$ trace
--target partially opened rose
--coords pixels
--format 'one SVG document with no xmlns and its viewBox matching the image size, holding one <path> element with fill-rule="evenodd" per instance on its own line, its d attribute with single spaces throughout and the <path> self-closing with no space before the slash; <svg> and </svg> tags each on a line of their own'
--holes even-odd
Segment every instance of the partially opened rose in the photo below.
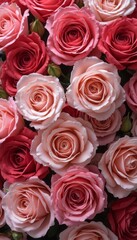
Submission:
<svg viewBox="0 0 137 240">
<path fill-rule="evenodd" d="M 120 83 L 120 78 L 117 70 L 115 66 L 107 63 L 103 61 L 96 57 L 87 57 L 87 58 L 77 61 L 74 65 L 73 69 L 71 73 L 70 84 L 67 90 L 66 95 L 68 104 L 73 107 L 82 112 L 84 112 L 90 116 L 100 121 L 105 120 L 110 117 L 115 110 L 121 106 L 125 99 L 125 94 L 123 89 Z"/>
<path fill-rule="evenodd" d="M 51 204 L 50 189 L 45 183 L 44 181 L 40 180 L 34 177 L 27 180 L 28 181 L 18 183 L 18 182 L 11 184 L 6 195 L 3 197 L 2 206 L 5 212 L 6 223 L 9 225 L 12 230 L 20 232 L 25 232 L 32 237 L 37 238 L 44 236 L 47 232 L 50 227 L 50 226 L 54 224 L 54 218 L 53 209 Z"/>
<path fill-rule="evenodd" d="M 47 127 L 56 120 L 59 116 L 63 107 L 65 100 L 65 96 L 63 88 L 60 83 L 58 78 L 50 76 L 45 76 L 37 73 L 33 73 L 31 74 L 22 76 L 20 80 L 18 81 L 17 86 L 16 102 L 20 113 L 21 113 L 26 120 L 31 121 L 31 126 L 36 128 L 37 129 L 43 129 Z"/>
</svg>

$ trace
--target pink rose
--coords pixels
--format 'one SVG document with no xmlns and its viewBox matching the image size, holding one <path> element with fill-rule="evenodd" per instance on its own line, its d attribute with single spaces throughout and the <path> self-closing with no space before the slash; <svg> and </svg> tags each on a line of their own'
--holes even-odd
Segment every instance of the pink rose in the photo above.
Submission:
<svg viewBox="0 0 137 240">
<path fill-rule="evenodd" d="M 8 4 L 7 2 L 0 5 L 0 23 L 1 27 L 0 40 L 0 51 L 4 49 L 4 50 L 9 46 L 15 42 L 18 37 L 22 34 L 27 34 L 28 30 L 28 27 L 27 18 L 29 14 L 29 12 L 27 9 L 24 13 L 22 17 L 21 11 L 19 7 L 16 3 L 14 3 Z"/>
<path fill-rule="evenodd" d="M 18 112 L 17 109 L 17 107 L 13 99 L 11 98 L 9 98 L 9 100 L 4 99 L 0 98 L 0 133 L 0 143 L 4 142 L 6 138 L 10 137 L 11 136 L 17 135 L 23 127 L 24 125 L 22 117 Z"/>
<path fill-rule="evenodd" d="M 2 234 L 0 234 L 0 240 L 9 240 L 12 239 Z"/>
<path fill-rule="evenodd" d="M 20 112 L 26 120 L 31 121 L 31 122 L 30 126 L 34 127 L 37 129 L 43 129 L 47 127 L 52 123 L 57 120 L 59 116 L 65 101 L 65 96 L 63 88 L 60 83 L 58 78 L 50 76 L 45 76 L 37 73 L 33 73 L 31 74 L 22 76 L 18 82 L 17 85 L 16 103 Z"/>
<path fill-rule="evenodd" d="M 18 80 L 24 75 L 25 75 L 36 72 L 38 73 L 45 74 L 46 72 L 49 61 L 49 56 L 48 56 L 46 47 L 44 41 L 41 40 L 38 34 L 33 32 L 34 33 L 27 35 L 29 36 L 21 35 L 17 40 L 14 44 L 13 43 L 11 48 L 8 48 L 8 51 L 6 51 L 6 62 L 3 64 L 2 69 L 1 77 L 2 83 L 3 88 L 11 95 L 15 95 L 16 91 L 16 85 Z"/>
<path fill-rule="evenodd" d="M 4 194 L 0 189 L 0 227 L 3 227 L 6 223 L 5 218 L 5 214 L 3 209 L 2 208 L 2 200 L 4 196 Z"/>
<path fill-rule="evenodd" d="M 101 170 L 103 175 L 106 180 L 106 187 L 108 191 L 114 195 L 114 197 L 122 198 L 129 195 L 129 193 L 136 189 L 137 187 L 137 138 L 135 137 L 130 137 L 126 136 L 122 138 L 111 144 L 109 148 L 103 155 L 99 163 L 99 167 Z"/>
<path fill-rule="evenodd" d="M 82 223 L 77 226 L 73 227 L 69 227 L 60 234 L 60 240 L 87 240 L 91 239 L 108 240 L 118 240 L 117 236 L 111 231 L 101 222 L 95 222 L 93 221 L 89 223 L 85 222 Z"/>
<path fill-rule="evenodd" d="M 64 8 L 61 8 L 53 15 L 48 19 L 45 27 L 49 32 L 49 36 L 47 40 L 47 45 L 52 61 L 58 64 L 73 65 L 76 61 L 81 59 L 87 56 L 92 53 L 96 46 L 98 42 L 99 34 L 99 30 L 98 25 L 93 14 L 89 10 L 85 8 L 79 8 L 75 5 Z"/>
<path fill-rule="evenodd" d="M 108 25 L 103 28 L 100 41 L 99 42 L 98 47 L 102 53 L 106 54 L 106 59 L 109 63 L 113 64 L 120 70 L 122 70 L 126 68 L 136 70 L 137 68 L 137 50 L 136 45 L 137 33 L 136 28 L 137 30 L 137 19 L 125 17 L 126 18 L 121 18 Z"/>
<path fill-rule="evenodd" d="M 2 204 L 3 210 L 4 208 L 5 214 L 6 222 L 12 230 L 20 232 L 25 232 L 32 237 L 37 238 L 44 236 L 47 232 L 50 227 L 50 226 L 54 224 L 54 216 L 51 204 L 50 190 L 48 186 L 44 183 L 44 181 L 38 179 L 38 178 L 33 177 L 24 182 L 16 183 L 11 184 L 7 193 L 3 198 Z"/>
<path fill-rule="evenodd" d="M 113 21 L 118 18 L 121 17 L 131 14 L 134 10 L 136 5 L 136 2 L 133 0 L 120 0 L 114 1 L 116 0 L 107 1 L 89 0 L 83 0 L 85 6 L 89 8 L 94 14 L 97 20 L 102 24 L 108 24 L 112 21 Z"/>
<path fill-rule="evenodd" d="M 32 142 L 31 148 L 30 152 L 36 161 L 46 166 L 50 166 L 53 170 L 61 175 L 64 174 L 69 167 L 76 164 L 84 166 L 88 164 L 91 160 L 91 158 L 95 155 L 96 151 L 98 145 L 96 136 L 92 128 L 91 124 L 84 120 L 80 118 L 75 119 L 66 113 L 62 113 L 56 122 L 52 124 L 45 130 L 39 132 Z"/>
<path fill-rule="evenodd" d="M 100 121 L 105 120 L 110 117 L 115 110 L 121 106 L 125 99 L 124 91 L 120 84 L 120 78 L 118 74 L 117 69 L 112 65 L 104 62 L 96 57 L 88 57 L 75 63 L 71 75 L 70 82 L 71 82 L 67 90 L 66 95 L 68 104 L 73 107 L 82 112 L 84 112 L 90 116 Z"/>
<path fill-rule="evenodd" d="M 124 86 L 124 87 L 126 94 L 126 101 L 130 109 L 135 113 L 137 113 L 137 71 Z"/>
<path fill-rule="evenodd" d="M 132 123 L 132 127 L 131 132 L 133 136 L 137 137 L 137 114 L 133 113 L 132 114 L 132 121 L 133 119 Z"/>
<path fill-rule="evenodd" d="M 25 0 L 25 4 L 33 15 L 34 16 L 40 20 L 40 21 L 45 23 L 48 17 L 61 7 L 65 7 L 73 4 L 74 2 L 74 0 L 58 0 L 60 1 L 54 0 L 42 0 L 39 2 L 40 1 L 30 0 Z M 18 0 L 23 4 L 24 4 L 24 1 L 22 0 Z"/>
<path fill-rule="evenodd" d="M 90 171 L 83 167 L 74 166 L 76 167 L 71 168 L 61 177 L 57 174 L 52 177 L 51 195 L 55 216 L 60 224 L 65 224 L 69 226 L 77 224 L 86 220 L 87 219 L 92 219 L 97 214 L 103 211 L 106 206 L 106 194 L 104 191 L 104 181 L 100 173 L 97 168 L 93 166 Z"/>
</svg>

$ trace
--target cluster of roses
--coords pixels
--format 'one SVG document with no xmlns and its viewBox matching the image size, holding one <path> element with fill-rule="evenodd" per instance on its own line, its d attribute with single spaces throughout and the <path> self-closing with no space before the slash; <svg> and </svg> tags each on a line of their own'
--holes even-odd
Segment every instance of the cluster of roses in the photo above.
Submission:
<svg viewBox="0 0 137 240">
<path fill-rule="evenodd" d="M 44 0 L 40 1 L 30 0 L 0 0 L 0 49 L 2 58 L 0 64 L 0 171 L 1 186 L 0 195 L 0 239 L 26 239 L 40 238 L 45 235 L 47 239 L 52 239 L 49 233 L 50 229 L 54 229 L 54 223 L 58 229 L 54 238 L 61 240 L 87 240 L 91 239 L 112 240 L 126 240 L 137 239 L 136 225 L 137 221 L 137 89 L 137 9 L 135 0 L 108 0 L 104 1 L 92 0 Z"/>
</svg>

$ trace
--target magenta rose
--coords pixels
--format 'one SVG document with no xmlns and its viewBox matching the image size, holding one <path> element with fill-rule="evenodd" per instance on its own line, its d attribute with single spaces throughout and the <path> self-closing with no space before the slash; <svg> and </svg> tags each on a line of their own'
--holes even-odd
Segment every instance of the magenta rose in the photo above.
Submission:
<svg viewBox="0 0 137 240">
<path fill-rule="evenodd" d="M 124 87 L 126 94 L 126 101 L 130 109 L 135 113 L 137 113 L 137 71 L 124 86 Z"/>
<path fill-rule="evenodd" d="M 39 178 L 43 178 L 47 175 L 48 171 L 48 168 L 43 166 L 36 162 L 30 154 L 30 149 L 31 143 L 36 133 L 29 129 L 25 127 L 18 135 L 11 137 L 10 137 L 3 142 L 0 146 L 0 166 L 2 177 L 6 180 L 11 183 L 17 181 L 23 181 L 33 176 L 38 176 Z"/>
<path fill-rule="evenodd" d="M 50 227 L 50 226 L 54 224 L 54 217 L 53 208 L 51 204 L 50 188 L 45 184 L 45 182 L 35 177 L 34 177 L 22 182 L 18 182 L 11 184 L 6 195 L 3 198 L 2 202 L 2 206 L 5 212 L 5 216 L 6 222 L 11 229 L 12 230 L 19 232 L 25 232 L 32 237 L 37 238 L 44 236 L 47 232 Z"/>
<path fill-rule="evenodd" d="M 67 229 L 60 233 L 60 240 L 87 240 L 91 239 L 108 240 L 118 240 L 117 236 L 110 230 L 101 222 L 95 222 L 94 221 L 87 223 L 88 222 L 84 222 L 78 225 L 79 226 L 72 227 L 68 227 Z"/>
<path fill-rule="evenodd" d="M 58 64 L 73 65 L 75 61 L 76 61 L 85 57 L 92 53 L 96 46 L 98 42 L 99 34 L 99 30 L 97 22 L 95 20 L 94 16 L 88 9 L 84 8 L 79 9 L 76 5 L 68 7 L 59 9 L 57 12 L 48 19 L 45 27 L 49 32 L 49 36 L 47 40 L 47 45 L 52 61 Z"/>
<path fill-rule="evenodd" d="M 137 192 L 133 192 L 132 194 L 127 197 L 120 199 L 114 202 L 110 208 L 110 210 L 108 215 L 108 219 L 110 226 L 111 230 L 117 235 L 119 240 L 124 240 L 122 239 L 128 240 L 132 240 L 130 239 L 136 240 L 137 238 L 137 227 L 136 229 L 137 223 Z"/>
<path fill-rule="evenodd" d="M 9 46 L 15 42 L 21 34 L 27 34 L 28 32 L 28 27 L 27 18 L 29 14 L 28 12 L 30 11 L 26 10 L 22 16 L 21 11 L 21 10 L 17 4 L 15 3 L 8 4 L 7 2 L 0 5 L 0 23 L 1 27 L 0 38 L 0 50 L 4 50 Z"/>
<path fill-rule="evenodd" d="M 121 18 L 108 25 L 103 28 L 100 41 L 99 42 L 98 46 L 101 52 L 105 54 L 107 62 L 114 64 L 119 70 L 122 70 L 126 68 L 136 70 L 137 68 L 137 50 L 136 46 L 137 42 L 137 30 L 136 32 L 137 26 L 137 19 L 133 18 L 128 18 L 124 17 L 126 18 Z"/>
<path fill-rule="evenodd" d="M 90 170 L 83 167 L 75 166 L 69 169 L 61 178 L 58 174 L 52 176 L 51 195 L 53 207 L 54 208 L 55 216 L 60 224 L 65 224 L 69 226 L 81 223 L 87 219 L 93 219 L 95 215 L 103 211 L 106 206 L 106 194 L 104 191 L 104 181 L 100 173 L 96 167 L 92 166 Z"/>
</svg>

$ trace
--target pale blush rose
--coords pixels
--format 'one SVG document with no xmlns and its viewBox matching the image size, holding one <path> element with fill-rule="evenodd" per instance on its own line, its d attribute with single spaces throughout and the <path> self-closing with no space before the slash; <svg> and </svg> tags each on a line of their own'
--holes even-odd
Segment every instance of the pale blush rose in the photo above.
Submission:
<svg viewBox="0 0 137 240">
<path fill-rule="evenodd" d="M 0 23 L 1 27 L 0 36 L 0 50 L 4 50 L 9 46 L 15 42 L 18 37 L 22 34 L 27 34 L 28 32 L 28 27 L 27 18 L 29 14 L 29 12 L 27 9 L 22 16 L 21 11 L 18 5 L 15 3 L 7 4 L 9 3 L 4 3 L 0 5 Z"/>
<path fill-rule="evenodd" d="M 59 240 L 89 240 L 93 239 L 105 240 L 118 240 L 118 237 L 110 230 L 101 222 L 95 222 L 94 221 L 87 223 L 88 222 L 84 222 L 78 225 L 79 226 L 72 227 L 68 227 L 67 229 L 60 233 L 60 237 Z"/>
<path fill-rule="evenodd" d="M 14 183 L 10 185 L 8 191 L 4 197 L 3 198 L 2 202 L 2 206 L 5 212 L 5 216 L 6 222 L 10 227 L 13 230 L 19 232 L 25 232 L 32 237 L 37 238 L 44 236 L 47 232 L 50 227 L 50 226 L 54 224 L 54 216 L 52 206 L 51 204 L 50 189 L 43 181 L 35 177 L 32 177 L 26 181 L 18 183 L 18 182 Z"/>
<path fill-rule="evenodd" d="M 105 185 L 104 180 L 97 167 L 93 166 L 89 170 L 83 167 L 78 166 L 74 166 L 69 169 L 62 177 L 56 174 L 52 176 L 51 193 L 52 202 L 55 214 L 55 216 L 60 224 L 65 224 L 68 226 L 73 226 L 82 222 L 88 219 L 93 219 L 95 215 L 103 211 L 107 203 L 106 194 L 104 190 Z"/>
<path fill-rule="evenodd" d="M 2 208 L 2 199 L 4 196 L 3 190 L 2 192 L 0 189 L 0 227 L 3 227 L 6 223 L 5 218 L 5 214 L 3 209 Z"/>
<path fill-rule="evenodd" d="M 134 137 L 137 137 L 137 114 L 133 113 L 132 112 L 132 117 L 131 115 L 133 122 L 132 123 L 132 127 L 131 132 Z"/>
<path fill-rule="evenodd" d="M 96 57 L 87 57 L 87 58 L 77 61 L 74 65 L 73 69 L 71 73 L 70 84 L 67 90 L 66 95 L 68 104 L 73 107 L 82 112 L 84 112 L 90 116 L 100 121 L 105 120 L 110 117 L 115 110 L 121 106 L 125 99 L 125 94 L 124 90 L 120 84 L 120 78 L 117 70 L 115 66 L 104 62 Z"/>
<path fill-rule="evenodd" d="M 124 87 L 126 94 L 126 101 L 130 109 L 135 113 L 137 113 L 137 71 L 124 86 Z"/>
<path fill-rule="evenodd" d="M 130 137 L 126 136 L 122 138 L 111 144 L 109 148 L 103 155 L 99 163 L 99 167 L 101 170 L 103 175 L 106 180 L 106 187 L 108 191 L 114 195 L 114 197 L 122 198 L 128 196 L 133 190 L 137 189 L 137 138 L 135 137 Z"/>
<path fill-rule="evenodd" d="M 86 121 L 80 118 L 75 119 L 66 113 L 61 113 L 61 114 L 57 121 L 49 126 L 46 130 L 39 132 L 32 142 L 31 148 L 30 152 L 34 159 L 45 166 L 50 166 L 53 170 L 61 175 L 64 174 L 67 169 L 71 166 L 76 164 L 84 166 L 88 164 L 94 156 L 98 145 L 96 136 L 92 128 L 92 125 Z"/>
<path fill-rule="evenodd" d="M 49 36 L 47 40 L 47 45 L 52 61 L 56 63 L 56 64 L 73 65 L 76 61 L 81 59 L 89 55 L 92 55 L 92 50 L 94 56 L 94 50 L 97 45 L 99 37 L 99 28 L 94 16 L 87 8 L 79 8 L 75 5 L 64 8 L 59 9 L 57 12 L 48 19 L 45 28 L 49 31 Z"/>
<path fill-rule="evenodd" d="M 18 82 L 17 85 L 16 101 L 19 111 L 23 116 L 26 120 L 31 121 L 30 127 L 31 126 L 37 129 L 43 129 L 47 127 L 52 123 L 57 120 L 59 116 L 65 101 L 65 96 L 63 88 L 60 83 L 58 78 L 50 76 L 45 76 L 37 73 L 33 73 L 31 74 L 22 76 Z"/>
<path fill-rule="evenodd" d="M 94 14 L 96 18 L 100 23 L 104 25 L 104 24 L 108 24 L 112 21 L 120 17 L 126 16 L 130 14 L 134 11 L 136 4 L 135 0 L 108 0 L 104 1 L 96 0 L 83 0 L 85 6 L 89 8 Z"/>
<path fill-rule="evenodd" d="M 0 143 L 4 142 L 7 137 L 13 136 L 19 133 L 22 128 L 23 128 L 24 124 L 22 116 L 18 113 L 16 104 L 12 98 L 8 98 L 10 99 L 8 100 L 0 98 Z"/>
</svg>

